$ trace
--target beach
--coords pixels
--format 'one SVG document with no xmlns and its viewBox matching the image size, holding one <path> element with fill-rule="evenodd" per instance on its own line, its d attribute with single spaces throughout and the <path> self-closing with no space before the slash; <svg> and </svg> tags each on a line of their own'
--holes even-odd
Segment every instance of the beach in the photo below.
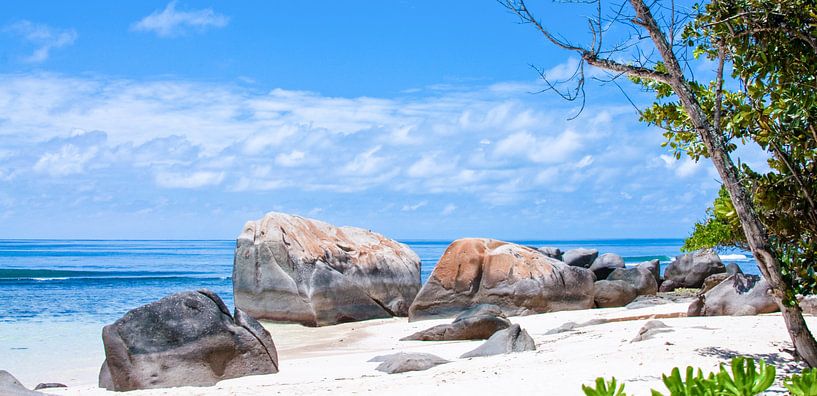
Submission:
<svg viewBox="0 0 817 396">
<path fill-rule="evenodd" d="M 483 341 L 399 341 L 403 336 L 450 320 L 433 320 L 410 322 L 405 318 L 382 319 L 314 328 L 291 324 L 263 323 L 272 335 L 279 353 L 280 372 L 272 375 L 253 376 L 223 381 L 212 387 L 194 387 L 133 391 L 133 395 L 164 395 L 275 394 L 304 395 L 329 393 L 346 394 L 431 394 L 438 391 L 453 394 L 495 394 L 499 393 L 581 395 L 581 384 L 591 384 L 597 376 L 614 377 L 626 384 L 626 391 L 636 395 L 649 394 L 650 389 L 664 390 L 660 376 L 675 367 L 691 365 L 709 372 L 738 354 L 777 363 L 778 375 L 800 369 L 785 350 L 792 348 L 782 318 L 777 314 L 740 317 L 684 317 L 688 304 L 682 302 L 656 305 L 638 309 L 616 308 L 558 312 L 509 318 L 520 325 L 534 338 L 537 350 L 504 355 L 463 359 L 457 357 L 477 347 Z M 48 375 L 24 371 L 15 374 L 27 385 L 32 386 L 37 382 L 58 381 L 70 377 L 74 379 L 68 388 L 47 390 L 56 395 L 116 394 L 97 388 L 95 375 L 99 364 L 64 371 L 65 378 L 53 371 Z M 397 352 L 428 352 L 452 361 L 425 371 L 396 374 L 387 374 L 374 370 L 379 363 L 367 362 L 373 357 Z M 644 324 L 654 315 L 671 329 L 640 342 L 631 342 Z M 545 334 L 567 322 L 584 322 L 593 319 L 607 319 L 612 321 L 556 334 Z M 808 317 L 809 325 L 817 325 L 817 318 Z M 55 354 L 43 360 L 59 359 Z"/>
</svg>

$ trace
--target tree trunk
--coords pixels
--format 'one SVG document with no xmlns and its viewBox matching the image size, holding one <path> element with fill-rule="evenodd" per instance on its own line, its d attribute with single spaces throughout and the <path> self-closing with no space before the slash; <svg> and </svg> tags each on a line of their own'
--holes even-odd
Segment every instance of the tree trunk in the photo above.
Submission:
<svg viewBox="0 0 817 396">
<path fill-rule="evenodd" d="M 793 293 L 782 277 L 780 264 L 772 250 L 768 235 L 755 210 L 749 195 L 740 183 L 738 170 L 725 149 L 725 140 L 721 133 L 715 129 L 695 97 L 683 74 L 681 67 L 669 43 L 653 17 L 649 8 L 642 0 L 630 0 L 640 24 L 647 30 L 662 57 L 670 75 L 669 83 L 678 97 L 706 147 L 712 161 L 730 195 L 734 207 L 740 220 L 744 233 L 761 272 L 769 283 L 775 300 L 779 306 L 796 351 L 811 367 L 817 367 L 817 343 L 809 330 L 796 300 L 790 307 L 786 301 L 793 297 Z"/>
</svg>

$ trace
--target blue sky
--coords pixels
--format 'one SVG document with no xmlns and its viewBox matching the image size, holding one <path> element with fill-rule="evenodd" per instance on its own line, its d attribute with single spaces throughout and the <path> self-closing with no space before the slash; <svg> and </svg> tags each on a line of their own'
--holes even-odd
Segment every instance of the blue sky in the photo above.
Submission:
<svg viewBox="0 0 817 396">
<path fill-rule="evenodd" d="M 661 132 L 638 123 L 635 109 L 609 84 L 590 83 L 586 110 L 573 121 L 577 105 L 550 93 L 530 94 L 542 88 L 529 64 L 541 66 L 553 79 L 569 75 L 577 59 L 547 44 L 493 1 L 361 1 L 296 2 L 19 2 L 5 6 L 0 28 L 0 238 L 234 238 L 245 222 L 272 210 L 294 213 L 339 224 L 361 226 L 401 239 L 429 239 L 483 236 L 511 239 L 569 239 L 685 236 L 718 191 L 717 176 L 708 164 L 673 160 L 661 146 Z M 550 25 L 572 37 L 583 34 L 583 10 L 550 1 L 542 10 Z M 762 154 L 747 149 L 743 161 L 762 162 Z M 637 103 L 648 103 L 648 97 L 632 92 Z"/>
</svg>

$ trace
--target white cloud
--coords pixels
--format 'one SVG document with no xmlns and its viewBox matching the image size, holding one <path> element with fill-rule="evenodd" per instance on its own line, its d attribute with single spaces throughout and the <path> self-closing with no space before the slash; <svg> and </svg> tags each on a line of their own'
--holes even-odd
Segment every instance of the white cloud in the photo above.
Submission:
<svg viewBox="0 0 817 396">
<path fill-rule="evenodd" d="M 404 211 L 415 211 L 427 205 L 429 201 L 422 201 L 412 205 L 404 205 L 401 210 Z"/>
<path fill-rule="evenodd" d="M 585 168 L 590 165 L 594 162 L 594 159 L 592 155 L 586 155 L 576 164 L 576 168 L 580 169 Z"/>
<path fill-rule="evenodd" d="M 94 146 L 84 150 L 72 144 L 65 144 L 57 151 L 43 154 L 32 167 L 35 171 L 48 174 L 52 176 L 64 176 L 83 172 L 85 164 L 93 158 L 97 154 L 97 150 Z"/>
<path fill-rule="evenodd" d="M 494 151 L 495 155 L 501 158 L 515 158 L 522 157 L 536 163 L 560 163 L 566 161 L 576 152 L 583 147 L 582 136 L 570 128 L 557 135 L 536 136 L 528 132 L 520 132 L 514 133 L 498 142 Z"/>
<path fill-rule="evenodd" d="M 275 157 L 275 163 L 281 166 L 288 167 L 293 167 L 297 166 L 302 163 L 305 158 L 305 152 L 297 150 L 293 150 L 292 152 L 279 154 Z"/>
<path fill-rule="evenodd" d="M 6 26 L 3 30 L 10 33 L 20 36 L 28 42 L 36 46 L 36 48 L 32 54 L 23 58 L 23 61 L 33 63 L 39 63 L 48 59 L 52 49 L 56 49 L 72 45 L 76 40 L 78 36 L 77 32 L 73 29 L 57 29 L 44 24 L 39 24 L 31 22 L 27 20 L 22 20 Z"/>
<path fill-rule="evenodd" d="M 443 216 L 447 216 L 452 214 L 458 207 L 458 206 L 453 204 L 449 204 L 445 206 L 441 213 Z"/>
<path fill-rule="evenodd" d="M 222 172 L 199 171 L 190 173 L 168 172 L 160 172 L 156 174 L 155 181 L 160 187 L 169 188 L 180 188 L 189 189 L 215 185 L 219 184 L 224 180 L 225 174 Z"/>
<path fill-rule="evenodd" d="M 190 31 L 203 31 L 209 28 L 218 28 L 225 27 L 229 22 L 229 17 L 216 13 L 210 8 L 198 10 L 182 11 L 176 9 L 176 0 L 169 2 L 163 11 L 155 11 L 137 22 L 132 26 L 132 30 L 146 32 L 151 32 L 156 34 L 160 37 L 170 37 L 183 35 Z"/>
<path fill-rule="evenodd" d="M 368 150 L 359 154 L 350 162 L 343 167 L 343 172 L 347 174 L 360 175 L 371 175 L 381 170 L 381 165 L 385 162 L 385 158 L 377 156 L 376 153 L 382 149 L 382 146 L 376 146 Z"/>
<path fill-rule="evenodd" d="M 425 178 L 437 176 L 452 172 L 455 168 L 456 158 L 438 159 L 438 154 L 424 154 L 419 160 L 414 163 L 408 168 L 407 173 L 410 177 L 419 178 Z"/>
</svg>

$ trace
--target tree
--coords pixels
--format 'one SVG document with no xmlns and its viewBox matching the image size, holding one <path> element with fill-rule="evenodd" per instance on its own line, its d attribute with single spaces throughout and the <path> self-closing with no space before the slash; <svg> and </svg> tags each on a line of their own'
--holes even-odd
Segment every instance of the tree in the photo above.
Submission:
<svg viewBox="0 0 817 396">
<path fill-rule="evenodd" d="M 800 20 L 788 19 L 778 11 L 785 0 L 714 0 L 701 10 L 688 30 L 679 30 L 674 0 L 667 7 L 655 2 L 648 6 L 643 0 L 629 0 L 629 9 L 623 4 L 609 17 L 603 19 L 601 0 L 580 2 L 596 4 L 596 16 L 589 21 L 592 38 L 589 46 L 572 44 L 544 27 L 528 8 L 524 0 L 502 0 L 503 5 L 525 22 L 532 25 L 549 41 L 560 48 L 578 53 L 582 60 L 577 76 L 576 95 L 583 92 L 584 76 L 581 68 L 585 63 L 611 72 L 613 78 L 625 76 L 655 92 L 658 101 L 642 115 L 642 119 L 667 130 L 670 146 L 695 158 L 708 157 L 718 172 L 740 225 L 745 241 L 756 259 L 759 269 L 770 285 L 774 298 L 778 304 L 797 353 L 812 367 L 817 367 L 817 343 L 806 325 L 792 289 L 784 276 L 779 253 L 756 209 L 753 196 L 742 178 L 742 173 L 729 154 L 737 147 L 732 139 L 752 139 L 753 135 L 744 133 L 749 124 L 764 122 L 780 115 L 762 101 L 749 103 L 756 117 L 745 119 L 745 100 L 724 89 L 724 85 L 733 81 L 725 73 L 727 62 L 738 71 L 745 60 L 754 61 L 760 68 L 755 73 L 763 75 L 764 59 L 754 60 L 754 47 L 764 42 L 763 35 L 774 31 L 778 34 L 817 49 L 815 36 L 808 34 L 813 26 L 814 14 L 802 16 Z M 717 69 L 714 80 L 704 84 L 695 80 L 687 67 L 685 55 L 690 46 L 696 46 L 695 55 L 705 55 L 716 62 Z M 632 28 L 633 34 L 611 47 L 604 38 L 615 25 Z M 763 85 L 749 84 L 744 83 L 746 93 L 759 89 L 752 98 L 766 98 Z M 619 60 L 622 50 L 635 50 L 635 58 L 629 64 Z M 766 5 L 774 11 L 764 20 L 756 20 L 756 13 Z M 656 18 L 654 11 L 670 14 L 662 19 Z M 770 138 L 769 145 L 781 143 Z M 797 112 L 796 104 L 787 110 Z"/>
</svg>

